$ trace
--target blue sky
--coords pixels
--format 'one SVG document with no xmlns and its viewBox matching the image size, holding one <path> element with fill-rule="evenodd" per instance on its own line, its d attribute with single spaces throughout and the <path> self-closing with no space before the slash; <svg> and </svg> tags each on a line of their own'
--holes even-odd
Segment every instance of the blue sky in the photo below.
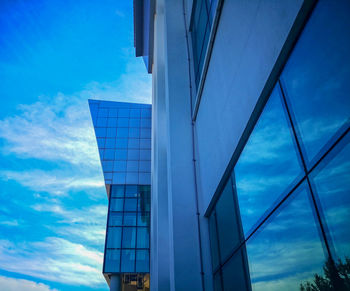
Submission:
<svg viewBox="0 0 350 291">
<path fill-rule="evenodd" d="M 0 285 L 2 290 L 109 290 L 101 273 L 102 268 L 107 200 L 87 100 L 89 98 L 147 103 L 151 101 L 151 80 L 141 59 L 134 57 L 132 1 L 90 1 L 86 0 L 14 1 L 0 1 L 0 160 Z"/>
</svg>

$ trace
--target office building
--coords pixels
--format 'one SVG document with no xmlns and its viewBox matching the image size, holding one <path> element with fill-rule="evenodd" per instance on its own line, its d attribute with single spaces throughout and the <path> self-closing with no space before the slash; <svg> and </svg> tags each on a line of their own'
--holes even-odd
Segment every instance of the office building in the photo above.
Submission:
<svg viewBox="0 0 350 291">
<path fill-rule="evenodd" d="M 90 110 L 95 132 L 109 203 L 107 220 L 105 250 L 104 255 L 103 273 L 111 290 L 116 291 L 120 290 L 127 291 L 149 291 L 149 243 L 150 217 L 151 133 L 151 104 L 142 104 L 89 100 Z"/>
<path fill-rule="evenodd" d="M 147 72 L 152 74 L 153 84 L 152 118 L 152 162 L 150 287 L 152 291 L 223 290 L 350 290 L 349 276 L 350 262 L 350 94 L 350 2 L 346 0 L 270 0 L 266 1 L 220 0 L 134 0 L 135 45 L 136 55 L 144 58 Z"/>
</svg>

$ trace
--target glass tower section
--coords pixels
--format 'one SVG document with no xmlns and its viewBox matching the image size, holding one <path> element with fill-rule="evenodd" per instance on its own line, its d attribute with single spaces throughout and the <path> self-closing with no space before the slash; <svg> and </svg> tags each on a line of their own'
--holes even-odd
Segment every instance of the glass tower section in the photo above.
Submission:
<svg viewBox="0 0 350 291">
<path fill-rule="evenodd" d="M 121 281 L 121 290 L 149 290 L 149 263 L 150 203 L 151 139 L 151 105 L 93 100 L 89 100 L 89 104 L 97 142 L 107 193 L 109 201 L 103 271 L 108 283 L 112 275 L 120 275 Z"/>
</svg>

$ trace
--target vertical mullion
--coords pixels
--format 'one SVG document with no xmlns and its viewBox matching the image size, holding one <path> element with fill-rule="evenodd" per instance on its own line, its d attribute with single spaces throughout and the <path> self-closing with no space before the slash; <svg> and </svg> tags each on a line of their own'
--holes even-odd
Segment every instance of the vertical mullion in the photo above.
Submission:
<svg viewBox="0 0 350 291">
<path fill-rule="evenodd" d="M 123 194 L 124 192 L 123 199 L 123 208 L 122 215 L 123 213 L 122 222 L 122 227 L 121 238 L 120 255 L 120 271 L 121 273 L 122 258 L 123 242 L 124 225 L 124 215 L 125 199 L 125 194 L 126 188 L 124 184 L 123 190 L 124 188 Z"/>
<path fill-rule="evenodd" d="M 218 225 L 217 221 L 216 208 L 214 211 L 214 217 L 216 232 L 216 236 L 218 248 L 219 264 L 219 272 L 221 284 L 221 289 L 224 290 L 223 278 L 222 273 L 221 255 L 220 246 L 220 241 L 218 231 Z"/>
<path fill-rule="evenodd" d="M 288 117 L 289 121 L 291 125 L 295 141 L 296 141 L 298 152 L 301 159 L 306 178 L 313 204 L 321 231 L 323 239 L 324 240 L 328 255 L 331 261 L 334 262 L 332 255 L 330 246 L 330 242 L 328 241 L 325 229 L 325 227 L 323 224 L 324 219 L 322 220 L 320 211 L 316 202 L 315 193 L 313 193 L 313 189 L 312 189 L 306 164 L 303 154 L 300 142 L 298 138 L 296 130 L 292 116 L 286 99 L 286 94 L 280 79 L 279 78 L 278 83 L 280 89 L 284 107 L 285 107 Z"/>
</svg>

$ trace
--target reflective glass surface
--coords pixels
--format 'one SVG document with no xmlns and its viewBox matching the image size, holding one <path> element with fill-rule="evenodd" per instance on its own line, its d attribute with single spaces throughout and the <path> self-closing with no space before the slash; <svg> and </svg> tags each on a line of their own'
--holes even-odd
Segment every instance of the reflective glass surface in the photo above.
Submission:
<svg viewBox="0 0 350 291">
<path fill-rule="evenodd" d="M 111 211 L 123 211 L 124 203 L 124 199 L 120 198 L 114 198 L 116 199 L 111 199 L 110 203 L 110 207 Z"/>
<path fill-rule="evenodd" d="M 234 202 L 234 197 L 231 179 L 230 178 L 224 189 L 219 200 L 216 205 L 217 230 L 220 249 L 221 259 L 224 260 L 230 253 L 234 247 L 238 245 L 240 241 L 238 224 L 237 223 L 237 219 Z"/>
<path fill-rule="evenodd" d="M 134 227 L 123 227 L 123 236 L 122 247 L 125 248 L 135 248 L 136 240 L 136 228 Z"/>
<path fill-rule="evenodd" d="M 332 137 L 340 135 L 349 126 L 350 110 L 350 100 L 349 96 L 350 86 L 350 36 L 350 2 L 346 0 L 333 1 L 327 0 L 321 0 L 316 7 L 295 48 L 281 76 L 291 108 L 309 167 L 314 163 L 311 163 L 320 151 L 324 152 L 330 146 L 329 142 Z"/>
<path fill-rule="evenodd" d="M 216 218 L 215 216 L 216 214 L 214 210 L 209 218 L 210 239 L 211 251 L 211 256 L 213 269 L 215 269 L 218 267 L 219 263 L 219 253 L 218 240 L 216 224 Z"/>
<path fill-rule="evenodd" d="M 135 272 L 135 250 L 122 250 L 122 256 L 121 254 L 122 261 L 121 268 L 121 272 Z"/>
<path fill-rule="evenodd" d="M 107 248 L 120 248 L 121 246 L 121 242 L 122 228 L 120 227 L 108 227 L 107 246 Z"/>
<path fill-rule="evenodd" d="M 310 193 L 307 189 L 305 183 L 288 198 L 286 205 L 267 220 L 265 225 L 247 242 L 247 250 L 252 290 L 298 290 L 301 283 L 309 282 L 313 280 L 314 274 L 323 275 L 323 267 L 326 261 L 326 258 L 317 227 L 309 197 Z"/>
<path fill-rule="evenodd" d="M 139 227 L 137 229 L 137 248 L 149 248 L 149 228 Z"/>
<path fill-rule="evenodd" d="M 349 225 L 350 219 L 350 145 L 350 136 L 348 132 L 347 137 L 338 145 L 334 149 L 330 154 L 311 174 L 311 179 L 314 192 L 318 197 L 321 207 L 327 232 L 333 253 L 334 257 L 341 259 L 344 263 L 346 258 L 350 258 L 350 229 Z"/>
<path fill-rule="evenodd" d="M 109 216 L 109 226 L 122 226 L 123 224 L 123 213 L 121 212 L 111 212 Z"/>
<path fill-rule="evenodd" d="M 105 268 L 105 272 L 111 272 L 111 273 L 120 271 L 120 254 L 121 254 L 120 250 L 114 250 L 108 249 L 110 250 L 106 250 Z"/>
<path fill-rule="evenodd" d="M 292 131 L 283 107 L 280 93 L 277 87 L 275 88 L 248 141 L 234 169 L 237 191 L 243 228 L 246 234 L 255 225 L 268 209 L 273 206 L 278 198 L 291 187 L 302 174 L 302 167 L 298 157 Z"/>
<path fill-rule="evenodd" d="M 136 272 L 145 273 L 149 272 L 149 251 L 147 250 L 137 250 L 136 253 Z"/>
</svg>

